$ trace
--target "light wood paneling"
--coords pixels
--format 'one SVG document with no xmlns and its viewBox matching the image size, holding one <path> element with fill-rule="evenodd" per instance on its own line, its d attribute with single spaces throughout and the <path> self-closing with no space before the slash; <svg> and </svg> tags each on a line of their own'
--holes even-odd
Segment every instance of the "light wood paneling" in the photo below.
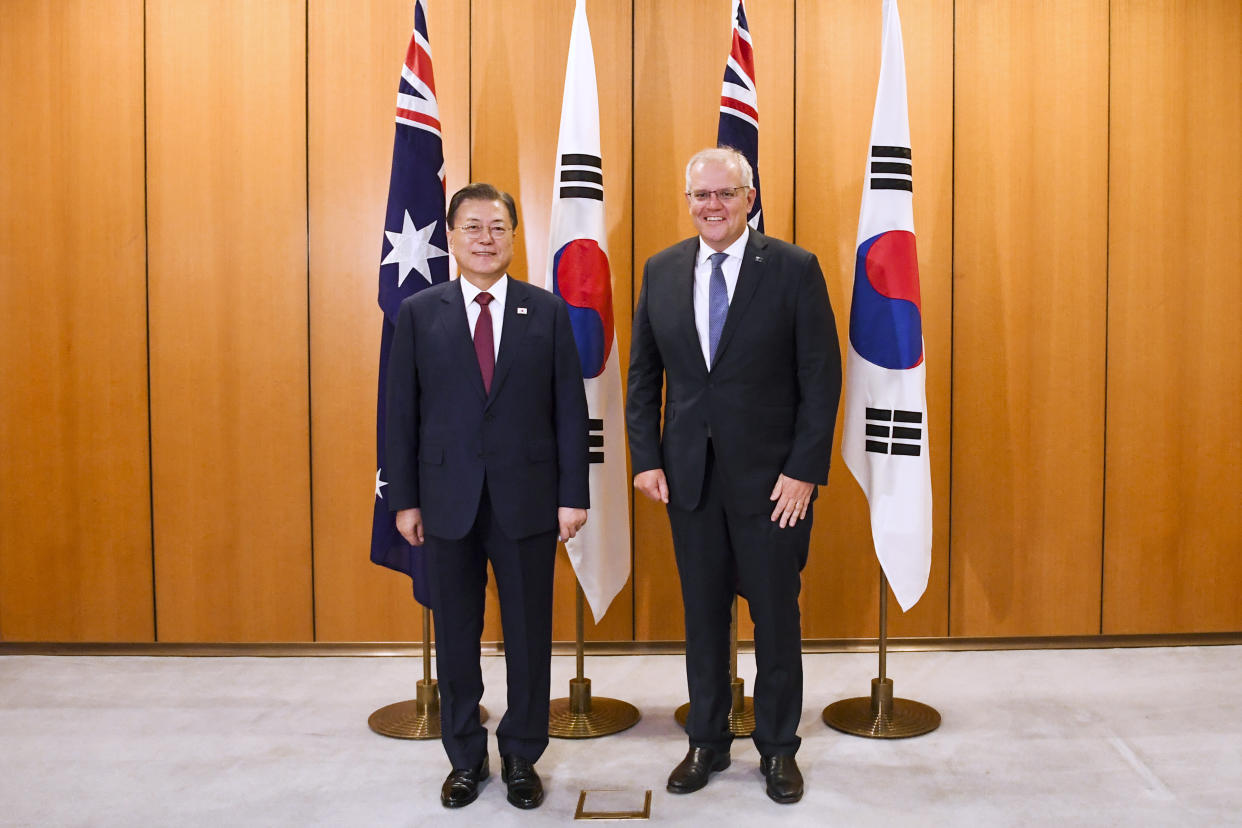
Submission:
<svg viewBox="0 0 1242 828">
<path fill-rule="evenodd" d="M 407 0 L 362 4 L 339 0 L 310 6 L 309 73 L 309 165 L 312 434 L 313 444 L 316 634 L 318 641 L 422 640 L 422 614 L 411 595 L 409 578 L 369 563 L 378 361 L 382 315 L 376 303 L 378 268 L 392 154 L 396 93 L 400 70 L 413 25 L 413 5 Z M 469 121 L 468 6 L 435 0 L 429 4 L 429 28 L 446 155 L 446 175 L 449 192 L 467 182 Z"/>
<path fill-rule="evenodd" d="M 1234 416 L 1242 404 L 1242 325 L 1242 174 L 1232 155 L 1242 131 L 1242 7 L 1234 0 L 1195 2 L 1126 2 L 1113 2 L 1110 185 L 1107 465 L 1103 623 L 1104 633 L 1234 631 L 1242 629 L 1242 506 L 1242 435 Z"/>
<path fill-rule="evenodd" d="M 147 12 L 148 166 L 152 438 L 158 626 L 159 640 L 309 640 L 312 636 L 307 319 L 305 4 L 296 0 L 260 3 L 204 0 L 150 0 Z"/>
<path fill-rule="evenodd" d="M 951 632 L 962 635 L 1079 635 L 1099 632 L 1101 510 L 1102 506 L 1108 132 L 1108 8 L 1105 0 L 1062 0 L 1054 3 L 957 4 L 956 81 L 954 376 Z"/>
<path fill-rule="evenodd" d="M 889 595 L 889 633 L 895 635 L 945 635 L 947 631 L 950 442 L 952 171 L 952 2 L 946 0 L 901 3 L 915 187 L 914 200 L 926 358 L 933 492 L 933 562 L 928 587 L 921 601 L 906 615 Z M 882 23 L 880 4 L 864 0 L 843 3 L 798 6 L 797 242 L 819 256 L 828 284 L 845 362 L 858 220 L 880 62 Z M 829 483 L 818 501 L 811 556 L 804 578 L 804 636 L 812 638 L 869 637 L 877 634 L 879 570 L 872 542 L 867 502 L 839 453 L 843 421 L 839 418 Z"/>
<path fill-rule="evenodd" d="M 565 73 L 574 8 L 573 0 L 540 0 L 518 4 L 496 0 L 474 0 L 472 7 L 472 179 L 495 184 L 518 199 L 520 225 L 510 275 L 542 284 L 546 261 L 557 143 Z M 609 258 L 614 280 L 613 297 L 619 348 L 628 354 L 631 253 L 630 169 L 631 15 L 629 4 L 595 1 L 586 3 L 597 74 Z M 554 639 L 574 640 L 575 579 L 564 549 L 558 551 L 555 597 Z M 587 609 L 585 635 L 588 640 L 627 640 L 632 636 L 632 586 L 627 583 L 597 628 Z M 501 638 L 494 583 L 489 583 L 489 605 L 484 639 Z M 527 43 L 540 43 L 539 49 L 526 48 Z"/>
<path fill-rule="evenodd" d="M 695 232 L 683 198 L 685 162 L 698 150 L 716 144 L 721 81 L 730 46 L 730 2 L 675 5 L 649 0 L 636 0 L 634 7 L 634 183 L 635 193 L 633 298 L 641 291 L 641 271 L 648 257 Z M 767 234 L 791 240 L 793 236 L 793 3 L 789 0 L 758 2 L 747 3 L 748 21 L 754 45 L 760 121 L 759 161 Z M 635 578 L 635 633 L 638 640 L 680 640 L 685 636 L 681 597 L 666 509 L 638 495 L 634 500 Z M 749 639 L 752 629 L 744 600 L 740 605 L 739 636 Z"/>
<path fill-rule="evenodd" d="M 7 2 L 0 4 L 0 162 L 0 474 L 0 640 L 149 641 L 154 637 L 148 483 L 142 112 L 142 8 L 140 0 L 71 3 Z"/>
</svg>

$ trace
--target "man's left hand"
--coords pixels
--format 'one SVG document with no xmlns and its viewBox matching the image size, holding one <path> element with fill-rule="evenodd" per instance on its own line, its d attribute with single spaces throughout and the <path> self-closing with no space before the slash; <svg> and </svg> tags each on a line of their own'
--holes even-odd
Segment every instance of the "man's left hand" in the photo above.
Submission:
<svg viewBox="0 0 1242 828">
<path fill-rule="evenodd" d="M 558 507 L 558 515 L 559 531 L 558 540 L 563 542 L 574 537 L 585 523 L 587 519 L 588 513 L 585 509 L 566 507 Z"/>
<path fill-rule="evenodd" d="M 799 519 L 805 518 L 815 486 L 813 483 L 799 481 L 780 473 L 769 500 L 777 502 L 770 519 L 774 522 L 779 521 L 780 528 L 793 527 Z"/>
</svg>

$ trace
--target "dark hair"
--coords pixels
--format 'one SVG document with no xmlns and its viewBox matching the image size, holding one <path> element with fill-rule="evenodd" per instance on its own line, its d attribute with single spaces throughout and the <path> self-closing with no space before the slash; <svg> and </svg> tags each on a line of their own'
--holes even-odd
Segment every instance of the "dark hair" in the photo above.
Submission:
<svg viewBox="0 0 1242 828">
<path fill-rule="evenodd" d="M 456 192 L 450 200 L 447 213 L 447 223 L 449 228 L 453 228 L 455 216 L 461 204 L 467 200 L 499 201 L 503 203 L 507 209 L 512 223 L 512 229 L 516 229 L 518 225 L 517 211 L 514 199 L 509 193 L 500 190 L 488 183 L 477 182 L 469 184 Z"/>
</svg>

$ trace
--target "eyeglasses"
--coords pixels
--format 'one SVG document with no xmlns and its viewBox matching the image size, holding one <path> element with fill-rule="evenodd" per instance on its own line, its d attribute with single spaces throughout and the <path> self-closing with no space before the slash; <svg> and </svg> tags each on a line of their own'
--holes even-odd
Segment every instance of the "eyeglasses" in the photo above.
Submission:
<svg viewBox="0 0 1242 828">
<path fill-rule="evenodd" d="M 489 235 L 493 238 L 499 240 L 503 239 L 513 231 L 504 225 L 495 224 L 490 226 L 486 226 L 476 223 L 468 223 L 452 229 L 460 230 L 467 238 L 479 238 L 485 235 Z"/>
<path fill-rule="evenodd" d="M 745 192 L 750 188 L 746 186 L 741 186 L 737 187 L 725 188 L 715 190 L 696 190 L 685 193 L 697 203 L 706 203 L 714 196 L 718 198 L 721 202 L 730 202 L 736 198 L 744 196 Z"/>
</svg>

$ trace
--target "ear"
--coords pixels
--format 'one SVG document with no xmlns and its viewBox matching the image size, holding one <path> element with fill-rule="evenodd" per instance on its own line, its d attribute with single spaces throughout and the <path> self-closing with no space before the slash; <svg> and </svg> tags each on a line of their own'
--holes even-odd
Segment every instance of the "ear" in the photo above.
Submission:
<svg viewBox="0 0 1242 828">
<path fill-rule="evenodd" d="M 757 190 L 753 187 L 748 188 L 747 203 L 747 214 L 749 214 L 753 206 L 757 196 Z"/>
</svg>

